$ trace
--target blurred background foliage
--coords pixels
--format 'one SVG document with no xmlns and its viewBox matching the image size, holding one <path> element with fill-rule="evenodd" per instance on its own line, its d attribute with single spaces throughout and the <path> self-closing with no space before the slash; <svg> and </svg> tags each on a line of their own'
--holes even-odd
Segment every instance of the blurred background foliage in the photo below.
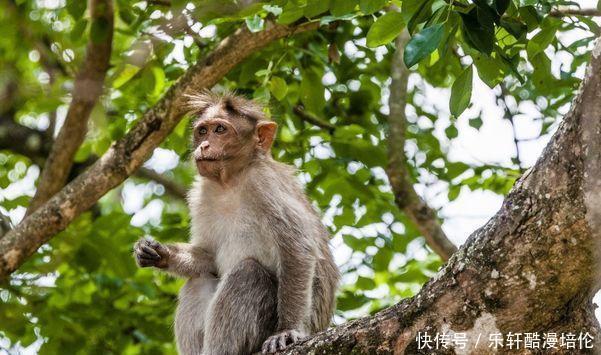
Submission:
<svg viewBox="0 0 601 355">
<path fill-rule="evenodd" d="M 473 78 L 478 78 L 499 94 L 499 106 L 506 108 L 508 121 L 519 112 L 520 102 L 532 102 L 541 127 L 538 136 L 548 134 L 573 96 L 597 26 L 589 17 L 552 14 L 560 6 L 575 4 L 569 1 L 493 0 L 284 0 L 265 2 L 202 0 L 154 0 L 138 1 L 116 0 L 112 60 L 103 95 L 91 116 L 89 134 L 75 157 L 80 168 L 105 152 L 113 141 L 120 138 L 187 68 L 212 50 L 223 38 L 241 26 L 260 32 L 270 20 L 285 24 L 308 20 L 321 22 L 320 30 L 284 38 L 255 54 L 229 73 L 216 90 L 232 90 L 269 104 L 268 113 L 280 125 L 273 155 L 279 160 L 296 166 L 308 193 L 334 237 L 332 245 L 344 276 L 338 297 L 337 323 L 376 311 L 415 294 L 440 268 L 442 260 L 428 249 L 418 231 L 396 205 L 384 169 L 387 164 L 386 139 L 391 57 L 395 51 L 393 40 L 405 28 L 412 34 L 403 59 L 412 69 L 407 111 L 407 166 L 414 182 L 426 186 L 442 183 L 448 202 L 456 199 L 462 188 L 506 194 L 524 169 L 517 154 L 511 164 L 476 164 L 448 159 L 448 143 L 458 136 L 457 118 L 471 103 Z M 176 353 L 170 324 L 181 281 L 150 270 L 137 268 L 131 255 L 132 243 L 145 233 L 165 242 L 187 240 L 189 218 L 184 199 L 155 181 L 136 175 L 101 199 L 98 204 L 36 253 L 0 291 L 0 343 L 6 352 L 18 352 L 26 346 L 47 354 L 144 353 Z M 85 0 L 0 0 L 0 121 L 10 121 L 40 133 L 0 151 L 0 210 L 17 224 L 29 203 L 44 155 L 28 154 L 26 148 L 45 150 L 66 112 L 73 82 L 90 36 L 103 36 L 103 25 L 90 28 Z M 196 173 L 189 161 L 189 119 L 184 119 L 145 166 L 181 186 L 190 186 Z M 442 110 L 424 104 L 429 88 L 447 88 L 451 93 L 448 109 Z M 580 28 L 592 34 L 566 46 L 558 34 Z M 462 116 L 475 131 L 483 124 L 479 111 Z M 551 59 L 559 53 L 570 58 L 570 66 L 555 67 Z M 441 116 L 447 121 L 443 131 L 434 130 Z"/>
</svg>

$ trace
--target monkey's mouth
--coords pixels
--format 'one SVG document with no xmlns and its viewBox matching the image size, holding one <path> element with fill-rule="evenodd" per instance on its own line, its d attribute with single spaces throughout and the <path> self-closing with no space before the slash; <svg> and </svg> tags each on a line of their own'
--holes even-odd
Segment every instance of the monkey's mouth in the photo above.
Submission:
<svg viewBox="0 0 601 355">
<path fill-rule="evenodd" d="M 196 160 L 197 163 L 208 162 L 213 162 L 224 161 L 228 160 L 228 157 L 224 155 L 220 155 L 218 156 L 205 156 L 197 157 Z"/>
</svg>

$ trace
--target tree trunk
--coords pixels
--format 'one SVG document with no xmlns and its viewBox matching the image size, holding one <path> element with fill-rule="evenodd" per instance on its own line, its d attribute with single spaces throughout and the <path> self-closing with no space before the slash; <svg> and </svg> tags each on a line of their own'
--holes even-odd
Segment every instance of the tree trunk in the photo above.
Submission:
<svg viewBox="0 0 601 355">
<path fill-rule="evenodd" d="M 601 244 L 601 41 L 597 40 L 585 78 L 569 112 L 535 166 L 523 175 L 506 198 L 500 211 L 487 223 L 474 233 L 438 274 L 424 286 L 418 295 L 367 318 L 360 319 L 315 335 L 288 350 L 286 354 L 389 354 L 425 354 L 438 353 L 493 354 L 489 339 L 497 334 L 507 335 L 511 333 L 538 333 L 540 337 L 550 333 L 575 333 L 587 333 L 593 337 L 594 349 L 581 349 L 577 340 L 575 350 L 560 346 L 559 340 L 556 350 L 525 350 L 523 345 L 519 348 L 497 347 L 499 353 L 598 353 L 601 349 L 599 324 L 594 315 L 593 296 L 599 289 L 599 258 Z M 468 340 L 465 348 L 449 346 L 445 349 L 419 349 L 425 344 L 416 340 L 427 332 L 433 339 L 436 334 L 465 334 Z"/>
</svg>

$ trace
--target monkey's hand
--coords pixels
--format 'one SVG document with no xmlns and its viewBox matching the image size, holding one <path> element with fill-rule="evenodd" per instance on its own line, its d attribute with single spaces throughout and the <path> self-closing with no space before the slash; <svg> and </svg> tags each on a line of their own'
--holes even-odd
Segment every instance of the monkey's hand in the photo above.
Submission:
<svg viewBox="0 0 601 355">
<path fill-rule="evenodd" d="M 302 331 L 292 329 L 283 331 L 271 336 L 263 343 L 262 350 L 262 354 L 269 354 L 284 350 L 287 347 L 298 341 L 306 336 Z"/>
<path fill-rule="evenodd" d="M 149 267 L 153 266 L 159 268 L 167 268 L 169 261 L 169 249 L 153 239 L 145 237 L 137 241 L 134 247 L 134 253 L 137 264 L 141 267 Z"/>
</svg>

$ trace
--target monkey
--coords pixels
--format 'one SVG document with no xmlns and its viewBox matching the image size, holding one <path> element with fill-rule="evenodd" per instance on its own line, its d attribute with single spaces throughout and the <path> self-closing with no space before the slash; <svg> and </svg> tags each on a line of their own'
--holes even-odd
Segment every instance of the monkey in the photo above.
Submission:
<svg viewBox="0 0 601 355">
<path fill-rule="evenodd" d="M 334 312 L 336 291 L 340 275 L 328 245 L 329 235 L 317 212 L 308 200 L 291 166 L 278 162 L 272 157 L 271 150 L 278 125 L 266 117 L 259 103 L 231 93 L 220 94 L 202 92 L 188 96 L 188 110 L 193 118 L 192 131 L 192 159 L 198 174 L 188 196 L 190 215 L 190 243 L 162 244 L 150 238 L 142 238 L 134 246 L 135 259 L 140 267 L 155 267 L 188 280 L 180 291 L 174 325 L 175 336 L 179 353 L 187 355 L 225 355 L 250 354 L 260 351 L 265 354 L 281 351 L 303 338 L 328 327 Z"/>
</svg>

